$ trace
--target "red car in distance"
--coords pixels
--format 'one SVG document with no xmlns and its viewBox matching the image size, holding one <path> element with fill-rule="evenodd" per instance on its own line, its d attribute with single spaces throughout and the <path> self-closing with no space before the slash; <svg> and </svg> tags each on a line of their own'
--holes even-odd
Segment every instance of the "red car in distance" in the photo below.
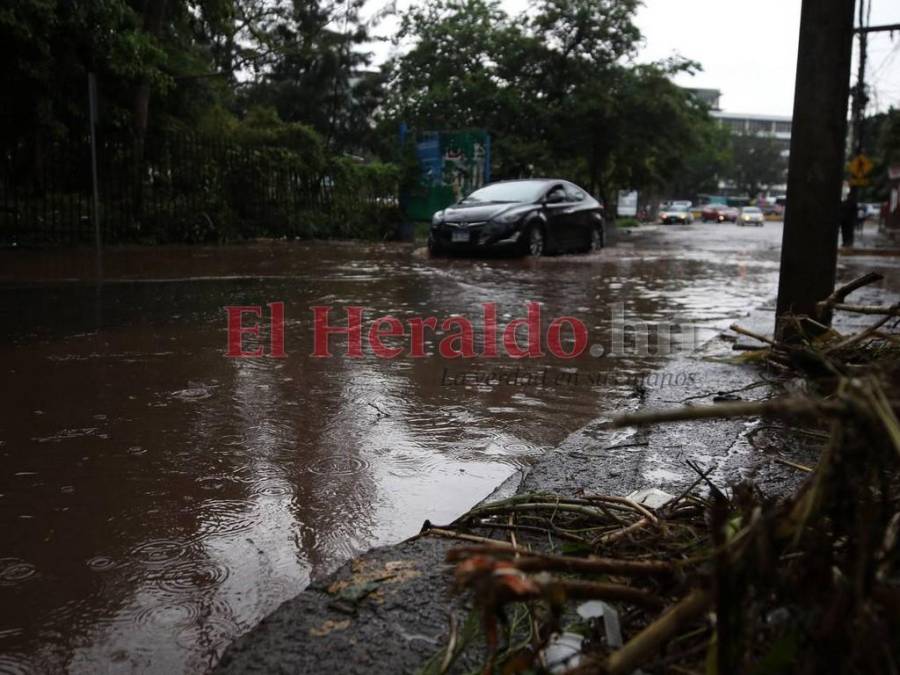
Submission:
<svg viewBox="0 0 900 675">
<path fill-rule="evenodd" d="M 724 204 L 716 203 L 704 206 L 701 213 L 701 220 L 704 222 L 712 222 L 721 223 L 726 221 L 736 223 L 739 215 L 738 209 Z"/>
</svg>

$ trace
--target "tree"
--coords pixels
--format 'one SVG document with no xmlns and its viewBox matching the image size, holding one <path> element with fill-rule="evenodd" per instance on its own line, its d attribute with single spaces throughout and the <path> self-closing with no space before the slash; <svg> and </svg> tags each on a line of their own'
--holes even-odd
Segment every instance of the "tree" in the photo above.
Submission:
<svg viewBox="0 0 900 675">
<path fill-rule="evenodd" d="M 685 149 L 682 161 L 683 166 L 672 178 L 666 187 L 666 193 L 670 195 L 690 199 L 701 193 L 714 194 L 718 192 L 720 180 L 724 178 L 730 173 L 733 162 L 733 154 L 730 131 L 708 116 L 698 122 L 693 135 L 693 143 Z"/>
<path fill-rule="evenodd" d="M 738 189 L 744 192 L 753 200 L 766 187 L 784 183 L 787 164 L 776 141 L 771 137 L 749 133 L 745 133 L 732 136 L 732 145 L 733 165 L 730 173 Z"/>
<path fill-rule="evenodd" d="M 403 121 L 421 130 L 475 127 L 485 128 L 492 133 L 493 175 L 499 178 L 560 173 L 584 184 L 597 194 L 608 195 L 615 187 L 659 187 L 683 170 L 691 150 L 711 134 L 708 113 L 670 80 L 675 73 L 696 68 L 696 64 L 679 59 L 648 65 L 630 64 L 641 35 L 633 21 L 638 2 L 630 0 L 541 0 L 525 15 L 511 18 L 495 0 L 442 0 L 413 7 L 405 16 L 399 38 L 412 46 L 392 62 L 388 98 L 383 109 L 382 126 L 389 129 Z"/>
<path fill-rule="evenodd" d="M 862 201 L 884 202 L 888 200 L 890 191 L 888 179 L 888 170 L 890 166 L 900 164 L 900 110 L 891 107 L 887 112 L 881 113 L 868 117 L 864 123 L 864 153 L 873 159 L 874 165 L 871 174 L 871 184 L 863 189 L 861 196 Z"/>
<path fill-rule="evenodd" d="M 346 0 L 340 4 L 327 4 L 313 0 L 295 0 L 291 10 L 276 24 L 267 40 L 276 49 L 271 62 L 258 80 L 245 87 L 241 97 L 242 104 L 249 107 L 260 103 L 273 106 L 285 121 L 308 123 L 319 132 L 334 150 L 342 152 L 364 152 L 371 144 L 374 111 L 382 102 L 385 76 L 379 71 L 370 69 L 371 54 L 361 49 L 369 41 L 371 26 L 382 17 L 377 15 L 371 22 L 362 21 L 360 14 L 364 0 Z"/>
</svg>

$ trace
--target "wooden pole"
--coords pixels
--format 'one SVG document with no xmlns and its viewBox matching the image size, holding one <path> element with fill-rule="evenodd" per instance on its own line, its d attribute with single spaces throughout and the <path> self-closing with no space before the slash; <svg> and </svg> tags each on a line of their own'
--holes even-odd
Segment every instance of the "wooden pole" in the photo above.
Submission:
<svg viewBox="0 0 900 675">
<path fill-rule="evenodd" d="M 791 323 L 784 320 L 787 314 L 815 315 L 816 303 L 828 297 L 834 289 L 837 251 L 837 235 L 847 127 L 847 116 L 852 49 L 854 0 L 803 0 L 802 4 L 787 195 L 776 318 L 776 335 L 783 339 L 790 339 Z"/>
</svg>

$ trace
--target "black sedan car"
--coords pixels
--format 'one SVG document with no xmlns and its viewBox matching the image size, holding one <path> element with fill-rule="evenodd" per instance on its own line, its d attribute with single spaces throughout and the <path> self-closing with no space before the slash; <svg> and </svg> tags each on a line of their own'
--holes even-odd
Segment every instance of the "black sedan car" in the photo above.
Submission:
<svg viewBox="0 0 900 675">
<path fill-rule="evenodd" d="M 601 248 L 605 241 L 602 205 L 584 190 L 570 182 L 558 179 L 528 179 L 498 182 L 478 189 L 459 202 L 434 214 L 428 238 L 428 249 L 432 255 L 480 250 L 507 250 L 520 255 L 539 256 L 557 252 L 580 251 L 584 252 Z"/>
</svg>

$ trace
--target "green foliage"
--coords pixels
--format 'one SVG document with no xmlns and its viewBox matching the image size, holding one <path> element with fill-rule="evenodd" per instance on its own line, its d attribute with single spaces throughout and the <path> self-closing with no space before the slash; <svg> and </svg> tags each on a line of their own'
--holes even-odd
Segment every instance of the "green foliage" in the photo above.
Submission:
<svg viewBox="0 0 900 675">
<path fill-rule="evenodd" d="M 510 17 L 495 0 L 443 0 L 415 5 L 405 14 L 399 37 L 414 45 L 393 62 L 388 96 L 383 111 L 384 118 L 396 122 L 403 120 L 422 130 L 472 127 L 487 128 L 492 134 L 493 175 L 498 178 L 561 174 L 576 180 L 600 194 L 609 195 L 616 187 L 658 188 L 685 172 L 694 153 L 712 137 L 714 126 L 703 108 L 670 81 L 673 74 L 696 69 L 696 64 L 677 59 L 651 65 L 630 65 L 641 35 L 633 21 L 638 2 L 630 0 L 541 0 L 522 16 Z"/>
<path fill-rule="evenodd" d="M 293 161 L 300 162 L 308 171 L 319 171 L 324 168 L 326 160 L 324 144 L 320 135 L 313 128 L 298 122 L 283 122 L 275 109 L 266 107 L 255 107 L 250 109 L 245 117 L 234 129 L 234 138 L 237 142 L 280 150 L 289 151 Z"/>
<path fill-rule="evenodd" d="M 419 179 L 412 143 L 399 147 L 396 134 L 401 121 L 418 130 L 486 129 L 491 133 L 494 178 L 557 174 L 572 178 L 608 200 L 616 188 L 696 190 L 713 183 L 729 157 L 705 110 L 671 82 L 672 76 L 698 67 L 680 59 L 642 65 L 632 63 L 641 35 L 634 22 L 639 0 L 536 0 L 524 14 L 511 17 L 497 0 L 421 0 L 404 12 L 396 39 L 396 58 L 376 71 L 365 48 L 386 10 L 364 20 L 363 0 L 332 3 L 321 0 L 92 0 L 88 2 L 12 0 L 0 8 L 0 64 L 13 96 L 4 109 L 0 146 L 16 159 L 16 175 L 41 177 L 47 145 L 66 139 L 83 141 L 87 131 L 86 79 L 92 71 L 98 80 L 100 139 L 135 133 L 135 163 L 162 161 L 149 139 L 189 137 L 232 146 L 246 162 L 197 157 L 204 180 L 159 171 L 153 187 L 172 191 L 171 204 L 199 204 L 179 227 L 159 225 L 176 239 L 245 236 L 258 232 L 330 235 L 339 215 L 347 220 L 338 230 L 380 237 L 397 208 L 386 184 L 412 189 Z M 267 205 L 237 198 L 243 186 L 265 184 L 271 172 L 294 177 L 266 187 Z M 329 216 L 324 219 L 315 204 L 300 205 L 298 194 L 311 195 L 312 185 L 329 192 Z M 138 200 L 139 217 L 129 234 L 140 238 L 156 228 Z M 352 212 L 354 202 L 377 214 L 363 218 Z M 273 224 L 279 216 L 287 220 L 281 231 Z M 389 161 L 395 168 L 381 167 L 374 160 Z M 213 190 L 230 190 L 232 194 L 216 197 Z M 358 197 L 349 186 L 364 186 Z M 189 200 L 188 185 L 199 191 Z"/>
<path fill-rule="evenodd" d="M 698 193 L 718 193 L 719 179 L 729 173 L 733 164 L 733 153 L 731 132 L 725 127 L 709 120 L 695 127 L 695 143 L 690 147 L 684 149 L 682 169 L 675 175 L 669 184 L 669 195 L 692 195 Z"/>
<path fill-rule="evenodd" d="M 397 166 L 375 163 L 364 165 L 344 158 L 312 163 L 303 151 L 283 145 L 266 145 L 271 136 L 237 133 L 230 142 L 222 144 L 207 140 L 173 143 L 149 161 L 157 179 L 142 188 L 146 191 L 144 213 L 135 236 L 163 242 L 188 242 L 221 241 L 259 237 L 384 239 L 391 235 L 400 218 L 396 197 L 400 172 Z M 306 130 L 301 138 L 321 143 L 312 131 Z M 298 134 L 292 125 L 285 125 L 295 139 Z"/>
<path fill-rule="evenodd" d="M 784 183 L 787 164 L 774 138 L 747 133 L 731 136 L 733 164 L 730 171 L 731 176 L 740 190 L 746 192 L 751 199 L 755 198 L 764 187 Z"/>
<path fill-rule="evenodd" d="M 865 143 L 864 152 L 874 160 L 874 166 L 871 176 L 872 184 L 862 190 L 861 201 L 875 201 L 880 202 L 887 201 L 889 197 L 888 170 L 890 166 L 900 164 L 900 110 L 891 107 L 887 112 L 874 115 L 866 120 L 864 136 Z"/>
</svg>

